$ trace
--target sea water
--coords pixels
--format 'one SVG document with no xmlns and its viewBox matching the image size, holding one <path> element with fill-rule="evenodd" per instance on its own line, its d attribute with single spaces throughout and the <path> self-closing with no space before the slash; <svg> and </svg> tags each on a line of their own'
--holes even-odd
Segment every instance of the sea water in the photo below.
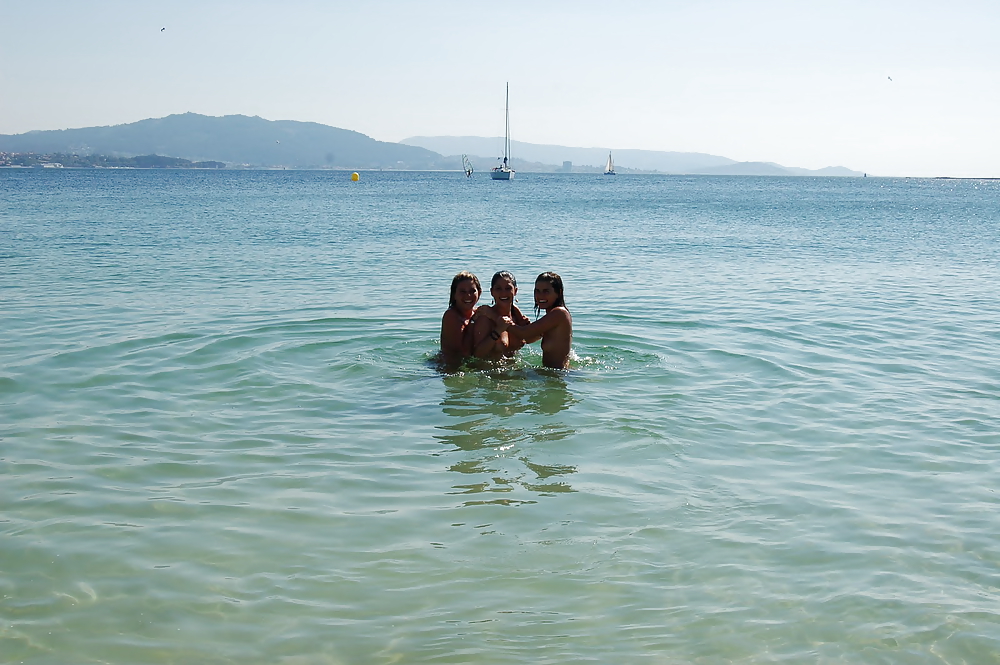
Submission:
<svg viewBox="0 0 1000 665">
<path fill-rule="evenodd" d="M 520 173 L 510 183 L 456 173 L 347 173 L 326 171 L 102 171 L 0 170 L 0 662 L 33 664 L 722 663 L 997 663 L 1000 652 L 1000 182 L 961 180 L 555 175 Z M 531 314 L 533 276 L 550 269 L 562 274 L 575 323 L 570 370 L 545 370 L 535 344 L 511 364 L 444 371 L 434 359 L 452 275 L 475 271 L 486 286 L 493 271 L 511 270 L 519 280 L 521 309 Z"/>
</svg>

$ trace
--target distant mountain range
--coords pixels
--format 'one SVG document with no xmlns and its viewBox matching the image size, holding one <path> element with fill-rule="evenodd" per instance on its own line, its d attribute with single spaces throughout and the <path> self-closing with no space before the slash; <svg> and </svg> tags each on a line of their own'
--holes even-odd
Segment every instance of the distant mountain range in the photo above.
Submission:
<svg viewBox="0 0 1000 665">
<path fill-rule="evenodd" d="M 113 126 L 60 130 L 33 131 L 15 135 L 0 135 L 0 151 L 16 153 L 103 155 L 118 157 L 157 155 L 199 162 L 216 161 L 243 168 L 311 168 L 425 170 L 462 170 L 462 154 L 468 155 L 481 171 L 494 165 L 498 151 L 502 152 L 502 139 L 475 137 L 412 137 L 399 143 L 381 142 L 357 132 L 309 122 L 273 121 L 240 115 L 217 117 L 187 113 Z M 813 171 L 768 163 L 742 162 L 708 154 L 615 149 L 613 153 L 618 172 L 655 172 L 680 174 L 753 175 L 810 175 L 859 176 L 863 173 L 837 166 Z M 526 172 L 601 171 L 607 158 L 608 148 L 580 148 L 512 142 L 512 167 Z"/>
<path fill-rule="evenodd" d="M 817 170 L 783 166 L 764 162 L 740 162 L 724 157 L 701 153 L 655 151 L 634 149 L 578 148 L 511 141 L 511 152 L 514 168 L 518 169 L 518 161 L 548 166 L 545 170 L 566 171 L 564 163 L 569 162 L 572 170 L 603 171 L 609 152 L 613 153 L 616 171 L 657 172 L 675 174 L 820 176 L 862 176 L 864 173 L 841 167 L 829 167 Z M 474 161 L 484 161 L 492 167 L 498 151 L 502 154 L 503 138 L 461 137 L 411 137 L 401 141 L 402 144 L 422 147 L 444 155 L 475 155 Z"/>
<path fill-rule="evenodd" d="M 378 141 L 357 132 L 314 123 L 293 121 L 274 121 L 240 115 L 216 117 L 188 113 L 115 126 L 32 132 L 15 135 L 0 135 L 0 151 L 15 152 L 101 154 L 115 156 L 158 155 L 183 158 L 193 161 L 220 161 L 232 166 L 256 167 L 374 169 L 408 169 L 419 170 L 445 168 L 460 169 L 460 161 L 446 164 L 441 155 L 420 147 Z"/>
</svg>

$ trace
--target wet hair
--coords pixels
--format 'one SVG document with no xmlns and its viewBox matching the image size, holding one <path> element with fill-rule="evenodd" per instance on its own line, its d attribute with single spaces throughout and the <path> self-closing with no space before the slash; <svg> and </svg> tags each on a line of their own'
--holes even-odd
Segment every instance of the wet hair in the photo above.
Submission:
<svg viewBox="0 0 1000 665">
<path fill-rule="evenodd" d="M 557 295 L 557 300 L 551 307 L 556 307 L 560 306 L 565 307 L 564 292 L 563 282 L 561 276 L 554 272 L 544 272 L 539 274 L 535 281 L 544 281 L 550 283 Z M 536 317 L 539 312 L 539 308 L 536 304 Z"/>
<path fill-rule="evenodd" d="M 497 271 L 493 276 L 491 280 L 491 288 L 495 286 L 499 280 L 505 280 L 510 281 L 513 287 L 516 288 L 517 284 L 516 280 L 514 276 L 511 272 L 507 271 Z"/>
<path fill-rule="evenodd" d="M 482 288 L 478 277 L 470 271 L 462 271 L 454 276 L 451 284 L 450 295 L 449 308 L 454 308 L 456 305 L 456 292 L 459 284 L 463 281 L 467 280 L 472 281 L 476 288 L 479 295 L 481 296 L 482 292 Z"/>
<path fill-rule="evenodd" d="M 517 283 L 513 274 L 508 271 L 505 270 L 494 273 L 491 279 L 491 289 L 496 286 L 499 281 L 509 281 L 515 290 L 517 289 Z M 517 301 L 516 296 L 514 300 L 515 304 Z"/>
</svg>

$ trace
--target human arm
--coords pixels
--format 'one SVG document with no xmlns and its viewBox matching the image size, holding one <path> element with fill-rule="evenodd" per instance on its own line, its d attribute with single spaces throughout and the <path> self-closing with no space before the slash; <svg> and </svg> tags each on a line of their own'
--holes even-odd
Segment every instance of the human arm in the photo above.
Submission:
<svg viewBox="0 0 1000 665">
<path fill-rule="evenodd" d="M 501 319 L 500 315 L 493 310 L 491 306 L 483 306 L 477 309 L 471 320 L 474 324 L 479 317 L 487 318 L 495 324 Z"/>
<path fill-rule="evenodd" d="M 511 316 L 508 321 L 511 326 L 525 326 L 532 323 L 530 319 L 521 312 L 517 305 L 512 305 Z M 541 334 L 523 337 L 515 337 L 523 342 L 521 343 L 533 343 L 541 339 Z"/>
<path fill-rule="evenodd" d="M 527 342 L 535 341 L 541 338 L 548 333 L 563 325 L 571 325 L 571 319 L 568 310 L 562 307 L 557 307 L 550 310 L 541 318 L 534 322 L 523 325 L 512 325 L 507 328 L 508 332 L 512 335 Z"/>
<path fill-rule="evenodd" d="M 460 358 L 468 354 L 467 348 L 468 322 L 452 309 L 448 309 L 442 318 L 440 341 L 441 350 L 444 355 L 451 357 Z"/>
<path fill-rule="evenodd" d="M 512 325 L 527 325 L 531 323 L 530 319 L 522 313 L 515 303 L 511 308 L 511 317 Z"/>
<path fill-rule="evenodd" d="M 497 343 L 500 338 L 496 320 L 500 318 L 489 305 L 478 308 L 472 332 L 472 355 L 478 358 L 491 358 L 497 354 Z M 499 325 L 507 326 L 501 322 Z"/>
</svg>

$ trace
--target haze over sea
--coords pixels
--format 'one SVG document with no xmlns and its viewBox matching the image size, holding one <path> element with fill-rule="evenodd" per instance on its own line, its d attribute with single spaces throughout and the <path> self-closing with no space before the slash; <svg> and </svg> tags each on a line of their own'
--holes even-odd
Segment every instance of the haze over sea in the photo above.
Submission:
<svg viewBox="0 0 1000 665">
<path fill-rule="evenodd" d="M 333 171 L 118 171 L 0 170 L 0 470 L 0 661 L 33 665 L 73 663 L 327 663 L 1000 663 L 1000 181 L 867 178 L 757 178 L 519 174 L 508 183 L 454 173 L 362 173 L 359 183 Z M 575 328 L 572 370 L 544 370 L 536 344 L 511 365 L 442 372 L 433 361 L 452 275 L 467 268 L 487 283 L 494 270 L 509 269 L 520 279 L 522 308 L 530 313 L 532 278 L 545 269 L 562 274 Z"/>
</svg>

